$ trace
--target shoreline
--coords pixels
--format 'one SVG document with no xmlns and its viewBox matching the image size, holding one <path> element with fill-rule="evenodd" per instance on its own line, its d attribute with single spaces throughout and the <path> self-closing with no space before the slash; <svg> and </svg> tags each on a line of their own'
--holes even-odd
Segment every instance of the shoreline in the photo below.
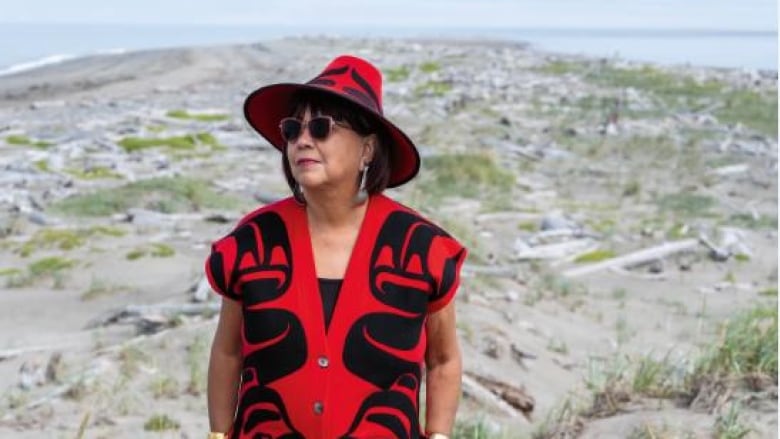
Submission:
<svg viewBox="0 0 780 439">
<path fill-rule="evenodd" d="M 354 27 L 343 30 L 329 29 L 307 34 L 294 34 L 294 27 L 271 27 L 267 30 L 258 30 L 253 37 L 250 26 L 233 27 L 214 25 L 209 27 L 246 35 L 229 37 L 217 36 L 212 42 L 204 41 L 177 42 L 172 40 L 168 43 L 122 44 L 96 49 L 83 53 L 74 53 L 66 49 L 23 58 L 0 65 L 0 77 L 29 71 L 37 66 L 53 64 L 50 60 L 64 57 L 70 60 L 111 54 L 116 51 L 129 53 L 150 50 L 197 48 L 251 44 L 290 38 L 310 38 L 320 36 L 326 38 L 422 40 L 501 42 L 516 42 L 527 45 L 537 51 L 570 56 L 581 56 L 674 67 L 742 69 L 761 71 L 777 71 L 777 32 L 769 30 L 689 29 L 666 29 L 580 28 L 529 28 L 507 29 L 432 28 L 396 27 L 384 29 L 366 29 Z M 733 63 L 725 64 L 721 60 L 733 58 L 726 53 L 717 58 L 718 64 L 701 60 L 685 59 L 680 48 L 675 47 L 666 53 L 653 49 L 651 55 L 641 55 L 648 48 L 634 49 L 618 41 L 627 40 L 647 45 L 646 39 L 651 39 L 661 46 L 670 40 L 678 40 L 682 45 L 688 40 L 703 39 L 764 39 L 771 38 L 774 42 L 774 50 L 768 50 L 764 55 L 769 59 L 775 59 L 774 64 L 764 61 L 759 64 L 742 65 Z M 150 26 L 161 30 L 166 29 L 166 25 L 120 25 L 128 28 Z M 194 30 L 205 27 L 201 25 L 183 25 L 178 28 Z M 686 52 L 701 57 L 700 50 L 691 49 Z M 568 39 L 577 39 L 579 44 L 561 43 Z M 92 25 L 93 27 L 109 29 L 109 25 Z M 32 22 L 29 26 L 45 26 Z M 54 24 L 51 26 L 70 26 L 67 24 Z M 166 41 L 161 35 L 160 41 Z"/>
</svg>

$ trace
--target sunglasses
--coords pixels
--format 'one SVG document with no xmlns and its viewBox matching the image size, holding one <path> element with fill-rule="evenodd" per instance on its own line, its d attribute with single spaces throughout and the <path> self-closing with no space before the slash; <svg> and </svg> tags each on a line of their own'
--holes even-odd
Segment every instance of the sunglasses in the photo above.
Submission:
<svg viewBox="0 0 780 439">
<path fill-rule="evenodd" d="M 348 128 L 348 126 L 340 122 L 335 121 L 331 116 L 315 116 L 310 119 L 306 125 L 310 135 L 314 140 L 321 141 L 327 139 L 334 127 L 336 125 Z M 281 120 L 279 125 L 282 138 L 287 142 L 293 142 L 301 135 L 303 128 L 303 124 L 301 120 L 293 117 L 288 117 Z"/>
</svg>

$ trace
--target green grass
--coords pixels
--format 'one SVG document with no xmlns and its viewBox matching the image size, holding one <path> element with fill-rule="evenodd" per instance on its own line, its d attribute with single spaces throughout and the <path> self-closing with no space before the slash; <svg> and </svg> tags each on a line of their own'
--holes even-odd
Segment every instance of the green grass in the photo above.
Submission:
<svg viewBox="0 0 780 439">
<path fill-rule="evenodd" d="M 178 397 L 179 393 L 179 385 L 176 379 L 170 376 L 164 376 L 166 377 L 161 377 L 150 384 L 150 389 L 155 399 L 167 398 L 172 399 Z"/>
<path fill-rule="evenodd" d="M 420 70 L 425 73 L 431 73 L 439 71 L 441 67 L 439 63 L 434 61 L 428 61 L 430 62 L 425 62 L 420 65 Z"/>
<path fill-rule="evenodd" d="M 519 222 L 517 226 L 518 230 L 520 230 L 528 232 L 535 232 L 539 230 L 539 226 L 538 222 L 529 221 L 525 221 L 523 222 Z"/>
<path fill-rule="evenodd" d="M 760 307 L 740 313 L 736 317 L 725 322 L 722 326 L 720 335 L 717 342 L 712 345 L 706 354 L 702 356 L 696 365 L 695 376 L 706 376 L 719 378 L 731 376 L 742 377 L 752 374 L 757 374 L 769 376 L 777 383 L 778 367 L 778 314 L 776 306 Z"/>
<path fill-rule="evenodd" d="M 31 286 L 42 280 L 53 280 L 53 289 L 59 289 L 64 288 L 65 272 L 76 265 L 76 261 L 56 256 L 36 260 L 28 265 L 26 271 L 15 269 L 11 269 L 5 274 L 7 278 L 6 283 L 6 287 L 11 288 L 18 288 Z"/>
<path fill-rule="evenodd" d="M 424 163 L 431 173 L 433 183 L 427 188 L 441 195 L 457 195 L 470 198 L 483 197 L 485 188 L 505 192 L 510 191 L 514 184 L 514 176 L 509 172 L 498 166 L 490 155 L 473 153 L 475 154 L 454 154 L 440 155 L 427 158 Z"/>
<path fill-rule="evenodd" d="M 711 216 L 711 209 L 717 205 L 717 200 L 710 196 L 684 192 L 679 193 L 663 195 L 658 201 L 658 206 L 663 211 L 669 211 L 686 218 Z"/>
<path fill-rule="evenodd" d="M 501 439 L 506 436 L 503 431 L 497 431 L 495 427 L 491 428 L 490 424 L 483 418 L 475 418 L 477 419 L 460 420 L 456 420 L 451 437 L 454 439 Z"/>
<path fill-rule="evenodd" d="M 596 250 L 579 255 L 574 261 L 576 263 L 592 263 L 602 261 L 608 259 L 615 258 L 616 254 L 613 250 L 599 249 L 601 250 Z"/>
<path fill-rule="evenodd" d="M 155 138 L 127 137 L 122 139 L 117 143 L 127 152 L 133 152 L 151 148 L 164 147 L 178 151 L 190 151 L 201 145 L 208 146 L 214 148 L 224 148 L 214 137 L 213 135 L 207 132 L 200 132 L 198 133 L 179 136 L 161 137 Z"/>
<path fill-rule="evenodd" d="M 580 74 L 585 72 L 587 68 L 584 64 L 557 60 L 548 63 L 536 69 L 539 72 L 551 75 Z"/>
<path fill-rule="evenodd" d="M 399 66 L 385 71 L 384 75 L 388 82 L 401 82 L 409 78 L 410 74 L 410 69 L 406 66 Z"/>
<path fill-rule="evenodd" d="M 136 260 L 148 255 L 160 258 L 167 257 L 171 257 L 175 255 L 175 250 L 171 247 L 162 243 L 151 243 L 151 249 L 142 247 L 135 248 L 126 254 L 126 259 L 131 260 Z"/>
<path fill-rule="evenodd" d="M 104 226 L 95 226 L 90 228 L 72 229 L 45 228 L 38 231 L 24 243 L 21 246 L 18 250 L 19 254 L 23 257 L 27 257 L 39 250 L 44 249 L 56 249 L 67 251 L 83 246 L 88 238 L 95 236 L 102 235 L 116 237 L 121 236 L 125 233 L 120 229 Z"/>
<path fill-rule="evenodd" d="M 152 246 L 153 248 L 150 253 L 152 257 L 171 257 L 175 254 L 175 250 L 171 247 L 165 244 L 161 243 L 153 243 Z"/>
<path fill-rule="evenodd" d="M 104 281 L 93 278 L 88 289 L 82 293 L 80 297 L 82 301 L 89 301 L 104 297 L 112 296 L 122 291 L 128 291 L 127 287 L 112 285 Z"/>
<path fill-rule="evenodd" d="M 776 92 L 763 96 L 755 92 L 747 90 L 731 90 L 724 96 L 725 107 L 715 111 L 715 115 L 720 121 L 732 124 L 741 123 L 746 126 L 776 139 L 778 130 L 778 101 Z"/>
<path fill-rule="evenodd" d="M 732 214 L 727 221 L 730 224 L 750 229 L 777 229 L 778 225 L 778 219 L 776 215 L 768 215 L 760 214 L 757 219 L 752 215 L 744 213 Z"/>
<path fill-rule="evenodd" d="M 26 136 L 22 135 L 11 135 L 7 136 L 5 140 L 7 144 L 13 145 L 24 146 L 34 146 L 40 148 L 47 148 L 53 145 L 53 143 L 38 140 L 34 140 Z"/>
<path fill-rule="evenodd" d="M 153 431 L 158 432 L 172 430 L 180 430 L 180 423 L 164 414 L 160 415 L 154 415 L 148 419 L 144 425 L 144 430 L 149 431 Z"/>
<path fill-rule="evenodd" d="M 54 256 L 40 259 L 30 264 L 28 267 L 29 274 L 34 277 L 53 276 L 75 266 L 76 261 Z"/>
<path fill-rule="evenodd" d="M 610 65 L 563 61 L 553 61 L 536 70 L 551 75 L 561 75 L 574 74 L 582 77 L 587 81 L 598 85 L 623 89 L 632 88 L 651 94 L 658 100 L 659 107 L 667 112 L 690 111 L 698 111 L 707 107 L 713 102 L 723 102 L 722 106 L 714 110 L 714 114 L 721 122 L 731 124 L 739 123 L 773 138 L 777 138 L 778 105 L 776 89 L 763 94 L 750 90 L 736 89 L 723 82 L 712 80 L 700 81 L 686 75 L 669 73 L 655 67 L 645 66 L 638 68 L 621 68 Z"/>
<path fill-rule="evenodd" d="M 42 159 L 34 162 L 33 163 L 36 169 L 42 172 L 49 172 L 50 170 L 47 159 Z"/>
<path fill-rule="evenodd" d="M 741 439 L 749 435 L 752 431 L 752 429 L 742 423 L 740 419 L 741 413 L 741 409 L 738 403 L 732 403 L 727 411 L 718 415 L 715 422 L 715 434 L 718 439 Z"/>
<path fill-rule="evenodd" d="M 185 110 L 179 109 L 174 109 L 176 110 L 171 110 L 166 113 L 166 116 L 171 118 L 187 120 L 195 120 L 205 122 L 211 122 L 229 120 L 229 115 L 222 114 L 208 113 L 190 113 Z"/>
<path fill-rule="evenodd" d="M 94 167 L 86 170 L 72 169 L 66 170 L 66 174 L 67 173 L 79 179 L 85 180 L 106 179 L 108 178 L 113 179 L 120 179 L 123 177 L 121 175 L 110 168 L 106 167 Z"/>
<path fill-rule="evenodd" d="M 90 193 L 75 195 L 60 201 L 52 206 L 53 210 L 67 215 L 84 216 L 105 216 L 125 211 L 132 207 L 139 207 L 166 213 L 193 211 L 197 211 L 201 209 L 236 209 L 242 204 L 238 199 L 215 192 L 206 181 L 183 177 L 162 177 L 138 181 L 114 188 L 100 189 Z"/>
<path fill-rule="evenodd" d="M 208 361 L 208 342 L 203 334 L 199 334 L 195 338 L 192 343 L 188 348 L 187 359 L 187 363 L 189 370 L 189 378 L 187 386 L 187 392 L 193 395 L 199 395 L 206 391 L 207 378 L 206 374 L 207 370 L 206 366 Z"/>
<path fill-rule="evenodd" d="M 14 276 L 22 274 L 22 270 L 17 268 L 3 268 L 1 269 L 0 270 L 0 276 Z"/>
<path fill-rule="evenodd" d="M 452 89 L 452 83 L 445 81 L 427 81 L 417 85 L 414 90 L 414 94 L 419 97 L 426 96 L 442 97 L 449 93 Z"/>
<path fill-rule="evenodd" d="M 649 356 L 645 356 L 640 358 L 635 370 L 631 379 L 632 390 L 638 394 L 650 397 L 659 398 L 672 397 L 675 393 L 675 389 L 680 384 L 675 381 L 678 374 L 667 358 L 661 360 L 657 360 Z"/>
</svg>

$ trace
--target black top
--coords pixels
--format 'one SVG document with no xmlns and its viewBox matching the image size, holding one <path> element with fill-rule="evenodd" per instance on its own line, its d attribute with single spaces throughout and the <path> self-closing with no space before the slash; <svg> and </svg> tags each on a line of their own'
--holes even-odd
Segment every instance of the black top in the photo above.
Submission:
<svg viewBox="0 0 780 439">
<path fill-rule="evenodd" d="M 325 325 L 326 333 L 333 315 L 337 298 L 342 284 L 342 279 L 332 279 L 318 278 L 319 288 L 322 297 L 323 309 L 325 321 Z"/>
</svg>

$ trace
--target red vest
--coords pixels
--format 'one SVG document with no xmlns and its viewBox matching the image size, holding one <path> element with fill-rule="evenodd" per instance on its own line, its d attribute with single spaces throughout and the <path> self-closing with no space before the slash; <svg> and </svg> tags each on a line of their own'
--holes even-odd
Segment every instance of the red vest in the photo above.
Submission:
<svg viewBox="0 0 780 439">
<path fill-rule="evenodd" d="M 207 276 L 215 292 L 242 303 L 244 318 L 242 332 L 243 368 L 238 407 L 229 438 L 420 438 L 419 393 L 426 345 L 425 324 L 428 313 L 436 311 L 451 301 L 459 284 L 459 272 L 467 252 L 454 238 L 410 209 L 382 195 L 372 196 L 349 262 L 328 331 L 326 331 L 305 209 L 291 198 L 260 208 L 243 218 L 231 233 L 214 243 L 205 267 Z"/>
</svg>

